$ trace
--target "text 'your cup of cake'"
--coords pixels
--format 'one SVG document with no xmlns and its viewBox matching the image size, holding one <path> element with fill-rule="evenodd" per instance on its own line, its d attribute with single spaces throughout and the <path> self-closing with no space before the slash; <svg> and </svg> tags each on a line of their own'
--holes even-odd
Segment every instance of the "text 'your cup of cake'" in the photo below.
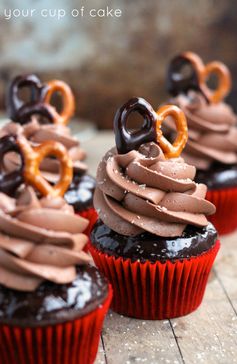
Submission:
<svg viewBox="0 0 237 364">
<path fill-rule="evenodd" d="M 116 312 L 127 316 L 145 319 L 163 319 L 185 315 L 196 309 L 202 301 L 209 274 L 220 245 L 215 228 L 205 217 L 215 213 L 215 206 L 205 199 L 207 186 L 193 182 L 197 168 L 184 162 L 180 155 L 187 141 L 188 134 L 185 115 L 177 106 L 167 105 L 160 107 L 157 112 L 153 110 L 152 106 L 142 98 L 133 98 L 121 107 L 115 114 L 114 127 L 116 146 L 107 152 L 98 166 L 97 175 L 97 187 L 95 192 L 94 201 L 99 217 L 91 233 L 90 251 L 97 266 L 111 282 L 114 292 L 112 307 Z M 169 117 L 173 117 L 177 129 L 175 141 L 171 144 L 162 133 L 162 124 Z M 145 119 L 140 130 L 132 131 L 127 128 L 128 117 L 136 111 Z"/>
</svg>

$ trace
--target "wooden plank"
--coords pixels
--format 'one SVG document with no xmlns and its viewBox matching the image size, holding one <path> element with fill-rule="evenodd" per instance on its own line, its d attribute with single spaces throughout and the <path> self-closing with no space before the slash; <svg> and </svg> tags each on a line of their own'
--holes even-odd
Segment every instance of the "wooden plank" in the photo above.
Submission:
<svg viewBox="0 0 237 364">
<path fill-rule="evenodd" d="M 168 320 L 162 321 L 145 321 L 133 319 L 121 316 L 111 311 L 105 321 L 103 332 L 103 336 L 108 364 L 125 364 L 144 363 L 149 364 L 166 363 L 179 364 L 183 363 L 169 322 Z"/>
<path fill-rule="evenodd" d="M 132 319 L 120 316 L 112 312 L 106 319 L 103 331 L 103 337 L 105 345 L 108 364 L 130 364 L 140 362 L 145 362 L 153 364 L 160 363 L 194 363 L 221 364 L 236 363 L 237 333 L 237 318 L 231 306 L 214 273 L 212 273 L 204 301 L 199 309 L 195 312 L 185 317 L 171 320 L 172 329 L 168 320 L 162 321 L 144 321 Z M 178 345 L 177 347 L 175 339 L 177 340 Z M 174 338 L 172 328 L 175 334 Z"/>
<path fill-rule="evenodd" d="M 215 268 L 216 273 L 220 283 L 225 291 L 235 310 L 237 313 L 237 307 L 236 303 L 237 299 L 237 233 L 235 233 L 225 237 L 221 237 L 221 249 L 216 261 Z"/>
<path fill-rule="evenodd" d="M 204 302 L 201 309 L 188 317 L 181 318 L 173 321 L 175 335 L 177 336 L 178 343 L 185 362 L 190 363 L 225 364 L 232 363 L 236 363 L 236 331 L 236 321 L 230 321 L 236 319 L 226 305 L 219 304 L 217 305 Z M 222 317 L 218 321 L 216 317 Z"/>
<path fill-rule="evenodd" d="M 212 273 L 211 279 L 208 285 L 206 294 L 203 302 L 199 309 L 193 313 L 185 317 L 171 320 L 174 331 L 176 337 L 185 363 L 228 364 L 237 362 L 237 318 L 233 308 L 227 298 L 226 295 L 214 273 Z"/>
</svg>

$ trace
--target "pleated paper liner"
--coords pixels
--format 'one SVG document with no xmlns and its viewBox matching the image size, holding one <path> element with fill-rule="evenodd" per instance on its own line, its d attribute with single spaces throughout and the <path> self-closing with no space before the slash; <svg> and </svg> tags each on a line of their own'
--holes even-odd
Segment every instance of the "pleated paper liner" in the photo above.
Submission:
<svg viewBox="0 0 237 364">
<path fill-rule="evenodd" d="M 95 209 L 94 208 L 90 208 L 80 212 L 77 212 L 77 214 L 89 220 L 89 224 L 85 232 L 88 236 L 89 238 L 90 234 L 90 233 L 94 225 L 98 218 L 98 215 Z"/>
<path fill-rule="evenodd" d="M 92 364 L 95 360 L 98 349 L 100 334 L 105 316 L 111 303 L 112 295 L 112 289 L 109 285 L 109 293 L 104 303 L 95 310 L 88 314 L 76 320 L 60 324 L 45 327 L 31 328 L 24 328 L 5 325 L 0 325 L 0 363 L 3 364 Z"/>
<path fill-rule="evenodd" d="M 208 251 L 196 257 L 181 260 L 173 263 L 169 261 L 162 263 L 160 262 L 152 263 L 148 261 L 142 263 L 138 261 L 132 263 L 130 259 L 116 258 L 103 253 L 98 250 L 91 244 L 89 248 L 96 265 L 99 269 L 108 279 L 112 285 L 113 289 L 113 293 L 112 309 L 118 313 L 127 316 L 142 319 L 164 319 L 182 316 L 194 311 L 200 304 L 202 300 L 206 286 L 208 277 L 221 243 L 218 240 L 213 247 Z"/>
<path fill-rule="evenodd" d="M 236 188 L 232 188 L 217 190 L 208 190 L 206 197 L 206 199 L 213 203 L 216 207 L 216 213 L 208 218 L 213 224 L 217 230 L 219 234 L 224 235 L 233 232 L 237 227 L 237 186 Z"/>
</svg>

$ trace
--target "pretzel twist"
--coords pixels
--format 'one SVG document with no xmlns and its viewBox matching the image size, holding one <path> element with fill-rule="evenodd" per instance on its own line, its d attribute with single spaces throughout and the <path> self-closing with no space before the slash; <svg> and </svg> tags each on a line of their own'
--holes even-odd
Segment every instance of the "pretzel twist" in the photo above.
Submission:
<svg viewBox="0 0 237 364">
<path fill-rule="evenodd" d="M 187 123 L 184 113 L 176 106 L 172 105 L 166 105 L 161 107 L 155 112 L 150 104 L 145 100 L 141 98 L 132 98 L 117 111 L 114 121 L 114 129 L 117 149 L 119 153 L 126 153 L 134 149 L 139 149 L 140 145 L 145 143 L 152 142 L 157 142 L 163 151 L 166 158 L 174 158 L 179 156 L 186 144 L 188 136 Z M 174 142 L 171 144 L 164 136 L 161 128 L 162 124 L 168 116 L 172 116 L 176 124 L 177 136 Z M 127 122 L 129 115 L 133 112 L 138 112 L 144 119 L 141 129 L 134 132 L 127 129 Z"/>
<path fill-rule="evenodd" d="M 168 87 L 171 93 L 175 95 L 180 91 L 184 91 L 185 92 L 189 89 L 196 89 L 202 92 L 205 97 L 209 102 L 213 103 L 217 103 L 224 99 L 230 91 L 232 82 L 230 73 L 226 65 L 221 62 L 215 61 L 209 63 L 205 65 L 200 57 L 196 54 L 192 52 L 184 52 L 172 60 L 169 68 L 168 77 Z M 176 68 L 186 64 L 184 63 L 192 65 L 193 74 L 189 78 L 185 80 L 180 77 L 177 80 L 177 72 L 178 72 Z M 215 74 L 218 80 L 218 84 L 215 90 L 211 90 L 207 85 L 207 81 L 211 74 Z M 176 75 L 174 78 L 174 73 Z"/>
<path fill-rule="evenodd" d="M 73 167 L 72 162 L 68 154 L 66 148 L 62 144 L 55 141 L 47 141 L 36 147 L 31 147 L 27 140 L 22 136 L 17 136 L 17 142 L 23 155 L 24 163 L 24 177 L 25 181 L 37 189 L 42 195 L 46 196 L 50 195 L 54 197 L 63 196 L 70 184 L 73 176 Z M 60 177 L 58 182 L 52 187 L 48 182 L 42 175 L 40 169 L 40 165 L 42 161 L 45 157 L 51 155 L 57 158 L 60 164 Z"/>
<path fill-rule="evenodd" d="M 54 122 L 58 124 L 66 125 L 75 112 L 75 100 L 71 89 L 65 82 L 58 80 L 52 80 L 47 83 L 47 90 L 45 93 L 44 98 L 44 102 L 48 104 L 50 104 L 50 103 L 52 96 L 55 92 L 59 92 L 61 94 L 63 102 L 63 108 L 60 114 L 55 109 L 54 114 Z"/>
<path fill-rule="evenodd" d="M 21 124 L 28 123 L 31 119 L 32 115 L 36 114 L 40 115 L 46 119 L 51 123 L 65 125 L 68 123 L 75 110 L 75 102 L 73 94 L 69 86 L 62 81 L 56 80 L 49 81 L 48 83 L 43 84 L 35 74 L 29 75 L 17 76 L 11 83 L 7 96 L 7 103 L 8 113 L 11 119 Z M 63 108 L 61 113 L 58 112 L 55 107 L 50 104 L 52 96 L 55 92 L 59 92 L 61 94 L 63 102 Z M 28 88 L 30 92 L 30 101 L 24 102 L 19 96 L 19 91 L 23 88 Z"/>
<path fill-rule="evenodd" d="M 166 158 L 175 158 L 179 156 L 184 148 L 186 144 L 188 137 L 188 130 L 187 125 L 186 118 L 184 114 L 181 109 L 174 105 L 164 105 L 157 110 L 156 133 L 157 142 L 160 146 L 163 151 Z M 164 136 L 161 129 L 162 124 L 169 115 L 174 119 L 176 127 L 177 133 L 176 140 L 171 144 Z"/>
</svg>

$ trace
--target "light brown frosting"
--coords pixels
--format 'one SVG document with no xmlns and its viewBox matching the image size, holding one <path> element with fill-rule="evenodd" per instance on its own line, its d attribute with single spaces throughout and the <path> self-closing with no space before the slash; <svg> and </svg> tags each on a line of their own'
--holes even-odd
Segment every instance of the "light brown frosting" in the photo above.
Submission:
<svg viewBox="0 0 237 364">
<path fill-rule="evenodd" d="M 88 221 L 80 216 L 74 214 L 73 208 L 67 204 L 63 198 L 57 198 L 45 197 L 39 200 L 31 187 L 27 187 L 16 200 L 0 192 L 0 284 L 13 289 L 24 291 L 34 291 L 44 280 L 48 280 L 58 284 L 64 284 L 72 282 L 76 276 L 76 265 L 85 264 L 90 261 L 90 257 L 82 250 L 89 239 L 83 232 L 88 225 Z"/>
<path fill-rule="evenodd" d="M 237 119 L 230 106 L 223 102 L 215 104 L 208 104 L 204 97 L 200 94 L 190 90 L 187 96 L 182 94 L 171 100 L 172 105 L 174 103 L 182 109 L 187 119 L 189 134 L 189 139 L 183 152 L 182 157 L 189 163 L 202 170 L 207 170 L 213 162 L 219 162 L 225 164 L 233 164 L 237 163 L 237 130 L 236 125 Z M 168 125 L 174 130 L 174 125 L 171 120 Z"/>
<path fill-rule="evenodd" d="M 71 131 L 67 126 L 54 124 L 40 124 L 36 117 L 32 117 L 32 121 L 22 126 L 19 124 L 12 122 L 7 123 L 0 131 L 0 138 L 9 134 L 22 134 L 35 145 L 39 144 L 45 141 L 52 140 L 60 142 L 67 148 L 69 155 L 73 162 L 74 171 L 82 173 L 87 170 L 87 165 L 83 161 L 87 154 L 81 149 L 79 141 L 71 135 Z M 50 158 L 45 158 L 41 165 L 41 170 L 44 172 L 44 176 L 51 182 L 55 182 L 58 177 L 58 173 L 59 165 L 57 160 Z M 11 153 L 5 158 L 4 165 L 7 172 L 14 170 L 19 163 L 19 161 L 15 154 Z"/>
<path fill-rule="evenodd" d="M 215 206 L 205 199 L 207 188 L 204 184 L 198 184 L 193 181 L 196 171 L 195 167 L 186 164 L 182 158 L 170 159 L 165 159 L 163 152 L 157 144 L 153 143 L 148 143 L 141 146 L 138 151 L 133 150 L 126 154 L 118 154 L 115 148 L 110 150 L 99 164 L 97 172 L 97 186 L 94 198 L 94 204 L 102 221 L 113 230 L 121 234 L 130 236 L 139 234 L 146 231 L 159 236 L 169 237 L 180 236 L 188 223 L 200 227 L 206 226 L 208 222 L 205 215 L 209 215 L 215 213 Z"/>
</svg>

